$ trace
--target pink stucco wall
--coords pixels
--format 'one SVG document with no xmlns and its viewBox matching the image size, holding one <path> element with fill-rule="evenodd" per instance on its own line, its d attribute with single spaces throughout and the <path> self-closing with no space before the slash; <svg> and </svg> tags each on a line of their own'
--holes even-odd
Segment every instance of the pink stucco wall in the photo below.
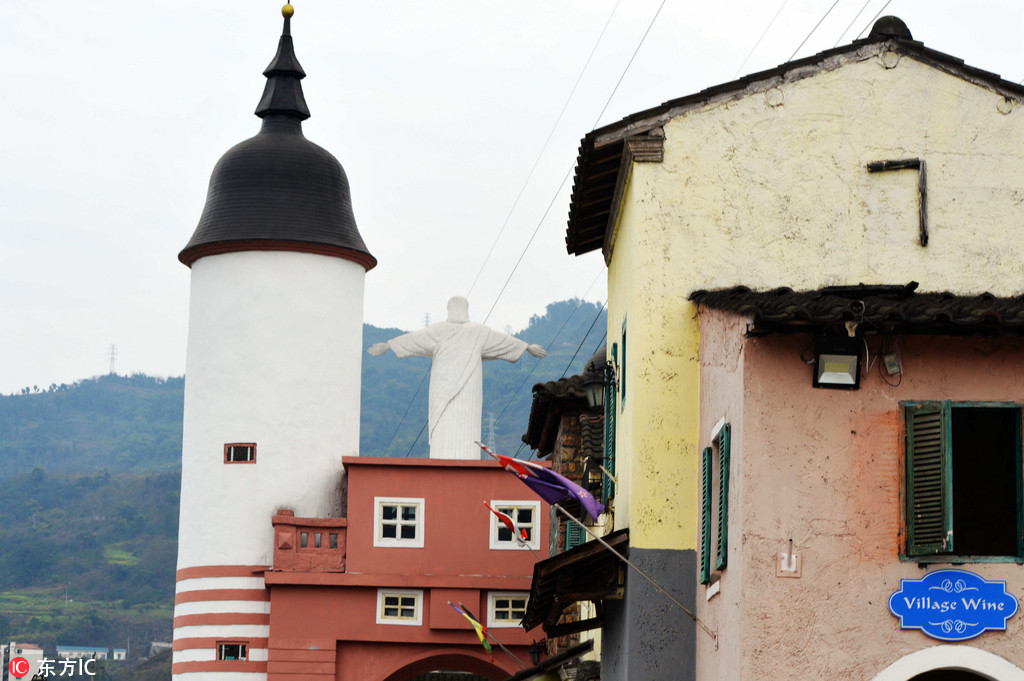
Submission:
<svg viewBox="0 0 1024 681">
<path fill-rule="evenodd" d="M 876 367 L 857 391 L 813 389 L 811 368 L 799 356 L 813 338 L 805 333 L 743 339 L 747 319 L 701 308 L 701 447 L 705 446 L 712 426 L 723 416 L 732 426 L 728 567 L 722 572 L 719 593 L 707 600 L 704 586 L 698 589 L 698 615 L 720 633 L 717 651 L 709 636 L 698 636 L 698 679 L 871 679 L 902 656 L 941 643 L 917 631 L 902 631 L 886 606 L 889 595 L 900 588 L 900 578 L 920 579 L 927 571 L 951 566 L 900 560 L 903 457 L 902 401 L 934 400 L 1024 402 L 1024 340 L 906 336 L 898 340 L 905 372 L 900 386 L 883 383 Z M 1024 667 L 1024 618 L 1019 613 L 1004 632 L 989 632 L 959 645 L 983 649 Z M 961 566 L 988 579 L 1006 580 L 1009 593 L 1024 596 L 1024 566 L 1011 563 L 975 563 Z M 775 563 L 791 539 L 802 564 L 800 578 L 776 577 Z M 880 339 L 868 338 L 872 354 Z"/>
</svg>

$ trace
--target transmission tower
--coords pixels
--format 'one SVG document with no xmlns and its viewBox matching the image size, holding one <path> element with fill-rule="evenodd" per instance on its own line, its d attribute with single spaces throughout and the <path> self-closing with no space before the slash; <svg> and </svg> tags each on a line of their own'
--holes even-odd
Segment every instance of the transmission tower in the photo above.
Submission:
<svg viewBox="0 0 1024 681">
<path fill-rule="evenodd" d="M 496 447 L 496 420 L 493 412 L 488 412 L 487 423 L 487 446 L 493 451 Z"/>
<path fill-rule="evenodd" d="M 109 374 L 113 376 L 116 372 L 117 346 L 112 344 L 109 350 Z"/>
</svg>

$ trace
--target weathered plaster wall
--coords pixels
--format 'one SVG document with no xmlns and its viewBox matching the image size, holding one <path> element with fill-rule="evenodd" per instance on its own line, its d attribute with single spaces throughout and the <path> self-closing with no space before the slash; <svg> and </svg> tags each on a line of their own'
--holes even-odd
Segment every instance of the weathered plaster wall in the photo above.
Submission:
<svg viewBox="0 0 1024 681">
<path fill-rule="evenodd" d="M 1024 183 L 1024 131 L 1022 103 L 910 59 L 864 53 L 861 59 L 801 80 L 761 83 L 747 96 L 686 111 L 666 124 L 665 161 L 661 164 L 636 164 L 634 199 L 648 210 L 651 236 L 666 230 L 656 246 L 689 289 L 731 286 L 814 288 L 832 284 L 921 282 L 922 290 L 1013 294 L 1021 290 L 1024 256 L 1024 217 L 1020 205 Z M 921 157 L 927 163 L 929 246 L 918 245 L 917 173 L 913 170 L 867 173 L 867 162 Z"/>
<path fill-rule="evenodd" d="M 626 399 L 619 398 L 616 428 L 616 478 L 615 529 L 629 527 L 631 547 L 664 549 L 695 550 L 696 432 L 697 345 L 698 329 L 694 307 L 679 284 L 680 273 L 666 258 L 664 236 L 651 215 L 652 206 L 644 191 L 630 187 L 620 222 L 615 257 L 609 266 L 608 344 L 618 343 L 620 382 L 626 381 Z M 627 331 L 625 371 L 621 372 L 623 351 L 622 326 L 625 320 Z M 649 166 L 635 168 L 633 177 L 648 176 Z M 638 185 L 646 187 L 649 183 L 641 178 Z M 661 239 L 663 244 L 656 248 L 652 245 Z"/>
<path fill-rule="evenodd" d="M 601 660 L 601 681 L 690 681 L 694 680 L 694 626 L 693 620 L 633 570 L 627 570 L 624 597 L 622 601 L 606 600 L 606 623 L 603 630 Z M 696 552 L 692 551 L 635 549 L 630 547 L 629 558 L 636 566 L 656 579 L 660 585 L 692 611 L 695 589 Z"/>
<path fill-rule="evenodd" d="M 735 519 L 742 518 L 747 502 L 744 496 L 744 458 L 737 455 L 737 444 L 744 436 L 744 416 L 743 385 L 745 319 L 705 308 L 701 316 L 700 357 L 701 364 L 700 451 L 711 445 L 710 434 L 720 419 L 731 425 L 732 455 L 730 459 L 729 529 L 728 566 L 717 575 L 719 592 L 708 599 L 706 586 L 697 586 L 696 615 L 717 633 L 717 650 L 732 652 L 726 655 L 717 653 L 715 640 L 704 631 L 697 631 L 697 678 L 739 680 L 742 658 L 734 652 L 742 649 L 744 644 L 740 622 L 740 602 L 745 590 L 744 572 L 741 568 L 745 557 L 744 543 L 740 541 L 743 529 Z M 695 570 L 693 580 L 696 585 L 699 571 Z M 701 491 L 696 492 L 699 504 Z"/>
<path fill-rule="evenodd" d="M 949 564 L 934 564 L 926 568 L 899 559 L 903 441 L 900 402 L 909 400 L 1024 401 L 1024 340 L 900 337 L 904 378 L 897 388 L 883 383 L 876 370 L 862 379 L 860 391 L 818 390 L 811 387 L 811 369 L 799 357 L 812 338 L 803 334 L 771 336 L 744 340 L 739 365 L 744 381 L 740 387 L 732 374 L 724 381 L 716 363 L 709 367 L 702 388 L 705 408 L 742 401 L 741 416 L 733 422 L 729 565 L 723 574 L 721 592 L 700 610 L 721 633 L 719 651 L 710 650 L 699 638 L 701 679 L 822 678 L 871 679 L 904 655 L 935 646 L 938 642 L 917 631 L 901 631 L 887 607 L 888 596 L 899 588 L 900 578 L 915 578 Z M 1024 622 L 1019 615 L 1009 621 L 1008 632 L 988 632 L 968 643 L 1024 667 L 1024 642 L 1019 635 Z M 1007 580 L 1010 593 L 1024 597 L 1024 566 L 1007 563 L 974 563 L 963 567 L 990 579 Z M 734 353 L 727 336 L 743 331 L 734 319 L 710 312 L 701 319 L 708 346 L 720 337 L 717 358 Z M 801 561 L 801 578 L 776 578 L 774 563 L 791 538 Z M 702 433 L 714 417 L 702 418 Z M 876 339 L 868 339 L 873 353 Z"/>
</svg>

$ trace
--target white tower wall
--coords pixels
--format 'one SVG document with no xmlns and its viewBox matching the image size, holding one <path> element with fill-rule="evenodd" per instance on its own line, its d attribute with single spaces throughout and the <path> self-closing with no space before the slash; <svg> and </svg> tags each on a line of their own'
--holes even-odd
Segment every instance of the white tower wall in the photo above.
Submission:
<svg viewBox="0 0 1024 681">
<path fill-rule="evenodd" d="M 271 517 L 280 507 L 292 508 L 299 517 L 338 516 L 342 456 L 358 454 L 364 267 L 347 259 L 300 252 L 243 251 L 203 257 L 192 264 L 188 347 L 186 368 L 181 501 L 175 617 L 175 678 L 240 679 L 253 664 L 266 659 L 270 599 L 261 572 L 272 564 L 273 540 Z M 218 640 L 249 640 L 246 662 L 231 662 L 237 669 L 225 675 L 208 665 L 216 660 Z M 225 463 L 224 446 L 230 443 L 256 443 L 256 463 Z"/>
</svg>

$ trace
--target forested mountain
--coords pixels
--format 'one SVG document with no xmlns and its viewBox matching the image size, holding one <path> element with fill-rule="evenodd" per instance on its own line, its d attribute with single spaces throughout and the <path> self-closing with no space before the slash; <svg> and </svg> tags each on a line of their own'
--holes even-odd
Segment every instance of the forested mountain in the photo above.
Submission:
<svg viewBox="0 0 1024 681">
<path fill-rule="evenodd" d="M 44 389 L 29 387 L 14 395 L 0 396 L 0 482 L 5 490 L 0 505 L 0 639 L 39 643 L 52 653 L 55 644 L 127 647 L 130 638 L 135 651 L 142 652 L 149 640 L 170 640 L 176 548 L 184 378 L 108 375 Z M 484 363 L 484 440 L 493 429 L 497 451 L 515 454 L 527 425 L 533 385 L 579 372 L 602 341 L 606 327 L 603 310 L 596 304 L 575 300 L 552 303 L 516 336 L 547 348 L 548 356 L 541 361 L 526 355 L 516 364 L 498 361 Z M 370 456 L 425 456 L 429 358 L 397 359 L 392 353 L 376 357 L 364 353 L 369 345 L 401 335 L 403 331 L 364 325 L 360 454 Z"/>
</svg>

